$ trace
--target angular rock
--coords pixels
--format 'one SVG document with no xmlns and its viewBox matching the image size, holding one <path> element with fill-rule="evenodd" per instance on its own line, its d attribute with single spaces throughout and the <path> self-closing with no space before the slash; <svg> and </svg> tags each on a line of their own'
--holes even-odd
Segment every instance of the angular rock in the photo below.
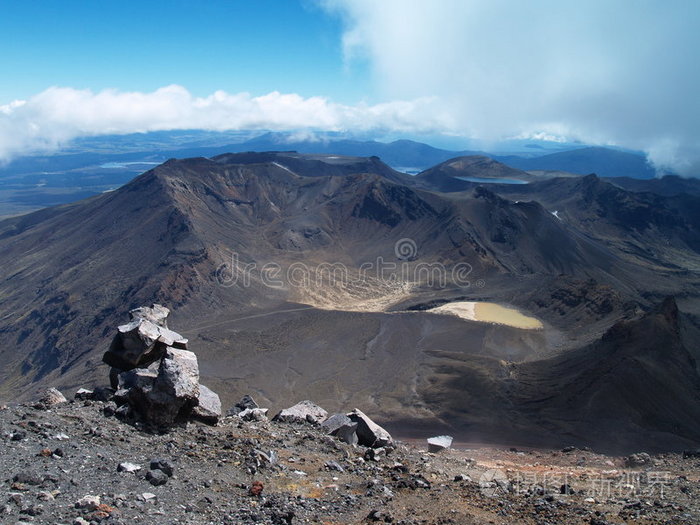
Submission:
<svg viewBox="0 0 700 525">
<path fill-rule="evenodd" d="M 155 385 L 157 389 L 179 399 L 185 399 L 189 401 L 198 399 L 199 393 L 199 376 L 198 361 L 196 356 L 193 352 L 176 348 L 168 347 L 165 355 L 160 365 Z"/>
<path fill-rule="evenodd" d="M 327 434 L 331 435 L 335 432 L 340 428 L 346 425 L 354 424 L 347 415 L 340 413 L 336 413 L 329 417 L 321 423 L 321 428 L 326 431 Z"/>
<path fill-rule="evenodd" d="M 323 429 L 330 435 L 338 437 L 343 442 L 353 445 L 358 443 L 357 433 L 358 423 L 354 423 L 346 414 L 334 414 L 321 424 L 321 428 Z"/>
<path fill-rule="evenodd" d="M 192 414 L 199 419 L 208 423 L 216 424 L 221 416 L 222 415 L 221 402 L 218 395 L 207 387 L 200 384 L 199 389 L 198 405 L 194 407 Z"/>
<path fill-rule="evenodd" d="M 138 403 L 140 399 L 148 391 L 152 390 L 157 377 L 157 372 L 153 370 L 144 368 L 136 368 L 119 374 L 118 379 L 118 388 L 114 395 L 115 399 L 118 403 L 131 402 Z"/>
<path fill-rule="evenodd" d="M 133 320 L 138 319 L 144 319 L 164 328 L 167 328 L 167 318 L 171 310 L 159 304 L 152 304 L 152 307 L 139 307 L 129 311 L 130 318 Z"/>
<path fill-rule="evenodd" d="M 127 401 L 130 406 L 144 421 L 160 426 L 170 426 L 180 417 L 189 416 L 193 408 L 198 405 L 199 389 L 199 375 L 197 359 L 194 352 L 168 347 L 156 373 L 155 367 L 135 369 L 119 374 L 119 389 L 115 395 L 116 402 Z"/>
<path fill-rule="evenodd" d="M 76 392 L 74 396 L 75 399 L 80 400 L 90 400 L 94 399 L 94 392 L 91 390 L 85 388 L 81 388 L 76 391 Z"/>
<path fill-rule="evenodd" d="M 309 400 L 304 400 L 289 408 L 281 410 L 273 419 L 273 421 L 282 422 L 305 423 L 320 423 L 326 419 L 329 414 L 324 409 Z"/>
<path fill-rule="evenodd" d="M 251 454 L 255 459 L 258 466 L 275 466 L 278 462 L 278 454 L 274 450 L 270 450 L 269 453 L 256 449 L 254 449 Z"/>
<path fill-rule="evenodd" d="M 129 323 L 118 327 L 118 332 L 115 336 L 108 351 L 103 355 L 103 360 L 106 364 L 121 370 L 128 370 L 139 367 L 143 367 L 163 357 L 167 347 L 171 347 L 183 349 L 187 349 L 187 340 L 177 333 L 144 318 L 136 317 Z"/>
<path fill-rule="evenodd" d="M 341 472 L 341 473 L 345 471 L 345 469 L 336 461 L 330 460 L 332 461 L 327 461 L 325 464 L 325 468 L 328 470 Z"/>
<path fill-rule="evenodd" d="M 118 464 L 117 468 L 117 472 L 135 473 L 143 468 L 140 465 L 128 462 L 123 462 Z"/>
<path fill-rule="evenodd" d="M 348 418 L 353 422 L 358 424 L 356 431 L 359 445 L 375 448 L 383 447 L 393 443 L 393 439 L 389 432 L 374 422 L 360 410 L 356 408 L 353 411 L 347 414 Z"/>
<path fill-rule="evenodd" d="M 267 414 L 269 409 L 265 408 L 251 408 L 243 411 L 237 414 L 237 417 L 245 421 L 263 421 L 267 419 Z"/>
<path fill-rule="evenodd" d="M 174 472 L 174 466 L 172 462 L 168 460 L 164 459 L 151 459 L 149 465 L 151 470 L 157 470 L 161 471 L 167 475 L 168 477 L 172 477 Z"/>
<path fill-rule="evenodd" d="M 34 406 L 38 408 L 42 408 L 47 409 L 60 404 L 68 402 L 63 394 L 57 389 L 52 387 L 46 390 L 42 395 L 38 401 Z"/>
<path fill-rule="evenodd" d="M 351 423 L 353 424 L 341 427 L 335 431 L 334 435 L 341 441 L 351 445 L 356 445 L 359 441 L 357 434 L 358 423 Z"/>
<path fill-rule="evenodd" d="M 231 408 L 227 411 L 227 415 L 232 416 L 238 415 L 245 410 L 250 409 L 255 409 L 260 407 L 250 395 L 244 395 L 239 402 L 238 402 Z"/>
<path fill-rule="evenodd" d="M 444 435 L 432 437 L 427 439 L 428 445 L 428 452 L 436 453 L 446 449 L 450 448 L 453 441 L 453 436 Z"/>
<path fill-rule="evenodd" d="M 386 456 L 386 449 L 382 447 L 376 448 L 368 448 L 365 453 L 363 458 L 367 461 L 379 461 L 382 457 Z"/>
<path fill-rule="evenodd" d="M 159 470 L 150 470 L 146 476 L 146 480 L 150 482 L 154 486 L 158 486 L 166 484 L 168 480 L 168 476 L 163 472 Z"/>
</svg>

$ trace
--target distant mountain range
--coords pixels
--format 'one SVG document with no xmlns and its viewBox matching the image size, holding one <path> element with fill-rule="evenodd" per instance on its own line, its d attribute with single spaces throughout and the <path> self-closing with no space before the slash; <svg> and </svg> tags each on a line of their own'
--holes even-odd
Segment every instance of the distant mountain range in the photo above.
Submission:
<svg viewBox="0 0 700 525">
<path fill-rule="evenodd" d="M 533 158 L 527 158 L 512 156 L 496 158 L 500 161 L 512 167 L 524 170 L 543 170 L 562 171 L 581 175 L 585 175 L 593 173 L 601 177 L 626 177 L 638 179 L 651 179 L 657 177 L 657 172 L 647 161 L 644 155 L 613 149 L 600 147 L 589 147 L 568 151 L 549 154 Z"/>
<path fill-rule="evenodd" d="M 138 174 L 170 158 L 210 157 L 232 152 L 296 151 L 300 153 L 332 154 L 369 157 L 376 156 L 395 169 L 413 174 L 450 159 L 470 155 L 485 156 L 520 170 L 535 170 L 584 175 L 594 173 L 602 177 L 627 177 L 637 179 L 651 179 L 656 175 L 642 154 L 605 148 L 594 148 L 572 145 L 570 150 L 552 152 L 537 144 L 530 148 L 521 148 L 519 155 L 506 155 L 477 151 L 452 151 L 409 140 L 399 140 L 387 143 L 369 140 L 353 140 L 332 135 L 300 139 L 289 133 L 268 133 L 253 137 L 251 133 L 161 132 L 121 137 L 81 139 L 66 150 L 53 155 L 38 155 L 20 158 L 0 168 L 0 217 L 14 215 L 47 206 L 66 203 L 117 188 Z"/>
<path fill-rule="evenodd" d="M 419 431 L 448 432 L 462 440 L 482 440 L 513 445 L 587 445 L 608 451 L 669 450 L 700 444 L 700 196 L 666 196 L 675 179 L 652 181 L 635 192 L 593 175 L 563 178 L 537 177 L 484 157 L 465 156 L 437 165 L 412 178 L 373 157 L 281 152 L 249 152 L 166 161 L 118 189 L 77 202 L 0 221 L 0 330 L 5 344 L 0 349 L 0 400 L 23 400 L 47 385 L 75 388 L 106 377 L 100 359 L 126 309 L 157 301 L 173 309 L 172 321 L 197 350 L 203 379 L 230 404 L 248 392 L 273 408 L 303 395 L 335 411 L 344 405 L 365 407 L 403 437 Z M 427 312 L 430 307 L 457 301 L 488 301 L 518 309 L 542 321 L 543 329 L 528 330 Z M 529 184 L 477 183 L 468 179 L 532 178 Z M 460 187 L 444 187 L 453 179 Z"/>
</svg>

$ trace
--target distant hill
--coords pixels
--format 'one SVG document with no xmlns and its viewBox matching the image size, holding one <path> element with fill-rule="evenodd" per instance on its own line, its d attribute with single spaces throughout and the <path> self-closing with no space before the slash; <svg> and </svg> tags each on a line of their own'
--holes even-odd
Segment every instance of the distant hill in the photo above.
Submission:
<svg viewBox="0 0 700 525">
<path fill-rule="evenodd" d="M 583 175 L 594 173 L 601 177 L 627 177 L 639 179 L 651 179 L 656 177 L 656 170 L 649 165 L 644 155 L 632 153 L 601 147 L 591 147 L 544 155 L 539 157 L 529 158 L 510 156 L 494 158 L 514 168 L 525 170 L 558 170 Z"/>
<path fill-rule="evenodd" d="M 700 179 L 694 178 L 685 178 L 674 175 L 666 175 L 665 177 L 645 180 L 626 177 L 619 177 L 608 181 L 615 185 L 634 192 L 650 192 L 665 196 L 673 196 L 685 194 L 700 196 Z"/>
<path fill-rule="evenodd" d="M 534 178 L 524 171 L 512 168 L 489 157 L 481 155 L 472 155 L 453 158 L 441 163 L 418 174 L 414 180 L 417 186 L 427 189 L 444 192 L 463 191 L 474 187 L 480 180 L 494 179 L 494 183 L 499 179 L 530 181 Z M 469 181 L 464 179 L 474 179 Z"/>
</svg>

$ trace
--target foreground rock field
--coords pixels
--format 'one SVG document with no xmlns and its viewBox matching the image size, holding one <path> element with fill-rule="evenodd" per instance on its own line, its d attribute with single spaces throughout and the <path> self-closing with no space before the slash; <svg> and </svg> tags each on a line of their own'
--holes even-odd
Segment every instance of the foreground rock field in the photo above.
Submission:
<svg viewBox="0 0 700 525">
<path fill-rule="evenodd" d="M 312 523 L 335 524 L 365 523 L 426 524 L 688 524 L 700 522 L 699 482 L 700 459 L 692 454 L 637 455 L 631 458 L 609 457 L 573 448 L 555 451 L 478 448 L 427 453 L 427 443 L 394 443 L 377 449 L 343 443 L 318 424 L 262 420 L 245 421 L 235 416 L 224 417 L 216 427 L 197 422 L 182 423 L 163 433 L 150 433 L 138 424 L 127 424 L 115 416 L 116 405 L 111 401 L 73 400 L 47 408 L 25 404 L 0 409 L 0 524 L 101 524 L 289 524 Z"/>
</svg>

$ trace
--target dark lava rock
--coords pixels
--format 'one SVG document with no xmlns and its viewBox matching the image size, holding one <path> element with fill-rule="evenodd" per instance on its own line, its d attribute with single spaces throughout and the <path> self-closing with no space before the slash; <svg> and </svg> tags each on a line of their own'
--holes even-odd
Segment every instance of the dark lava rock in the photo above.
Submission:
<svg viewBox="0 0 700 525">
<path fill-rule="evenodd" d="M 166 484 L 168 480 L 168 476 L 164 472 L 160 470 L 151 470 L 146 474 L 146 478 L 153 486 L 158 486 Z"/>
<path fill-rule="evenodd" d="M 168 476 L 168 477 L 172 477 L 174 472 L 174 466 L 172 462 L 168 460 L 162 459 L 151 459 L 150 464 L 150 469 L 153 471 L 157 470 L 162 472 Z"/>
</svg>

